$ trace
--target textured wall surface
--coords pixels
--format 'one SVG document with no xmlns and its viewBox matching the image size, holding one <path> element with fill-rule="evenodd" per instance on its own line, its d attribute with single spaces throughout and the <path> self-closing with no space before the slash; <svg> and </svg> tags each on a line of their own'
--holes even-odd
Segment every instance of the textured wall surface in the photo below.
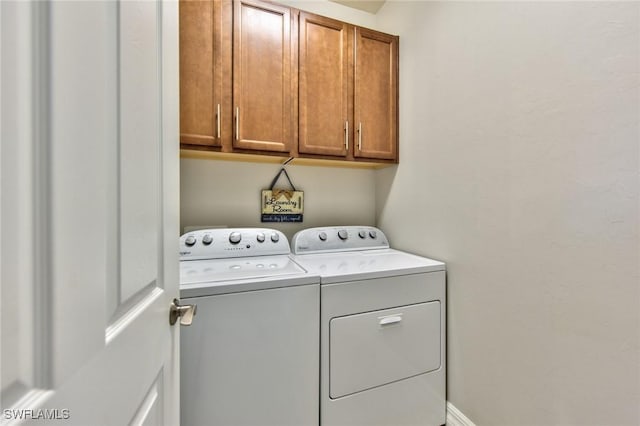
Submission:
<svg viewBox="0 0 640 426">
<path fill-rule="evenodd" d="M 448 337 L 448 399 L 479 425 L 640 425 L 640 239 L 639 235 L 640 151 L 640 3 L 587 2 L 388 2 L 377 15 L 379 28 L 400 34 L 400 166 L 377 172 L 377 221 L 395 246 L 448 262 L 449 330 Z"/>
</svg>

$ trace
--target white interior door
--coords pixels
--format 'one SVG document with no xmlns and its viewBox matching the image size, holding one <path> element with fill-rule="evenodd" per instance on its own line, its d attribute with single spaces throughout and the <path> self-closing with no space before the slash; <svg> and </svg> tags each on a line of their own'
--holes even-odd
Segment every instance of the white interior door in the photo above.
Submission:
<svg viewBox="0 0 640 426">
<path fill-rule="evenodd" d="M 178 71 L 178 2 L 148 1 L 84 1 L 24 2 L 1 1 L 0 5 L 1 87 L 1 280 L 1 370 L 2 424 L 22 420 L 35 424 L 120 425 L 179 424 L 179 328 L 168 325 L 169 304 L 178 294 Z"/>
</svg>

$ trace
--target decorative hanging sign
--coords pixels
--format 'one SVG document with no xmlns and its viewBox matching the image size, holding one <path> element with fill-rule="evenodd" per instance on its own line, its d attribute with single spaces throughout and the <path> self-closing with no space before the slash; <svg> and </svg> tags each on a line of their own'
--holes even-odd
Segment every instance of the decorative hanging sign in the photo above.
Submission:
<svg viewBox="0 0 640 426">
<path fill-rule="evenodd" d="M 303 222 L 304 191 L 298 191 L 293 184 L 286 170 L 283 167 L 274 178 L 271 183 L 269 189 L 263 189 L 261 196 L 261 222 Z M 292 189 L 273 188 L 283 173 L 287 179 Z"/>
</svg>

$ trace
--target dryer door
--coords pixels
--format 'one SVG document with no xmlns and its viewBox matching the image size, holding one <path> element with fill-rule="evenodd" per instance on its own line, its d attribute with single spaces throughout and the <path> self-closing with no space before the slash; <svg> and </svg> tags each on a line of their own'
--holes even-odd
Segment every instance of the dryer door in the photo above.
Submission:
<svg viewBox="0 0 640 426">
<path fill-rule="evenodd" d="M 438 369 L 441 366 L 440 301 L 434 301 L 388 309 L 334 318 L 330 322 L 330 397 L 334 399 Z"/>
</svg>

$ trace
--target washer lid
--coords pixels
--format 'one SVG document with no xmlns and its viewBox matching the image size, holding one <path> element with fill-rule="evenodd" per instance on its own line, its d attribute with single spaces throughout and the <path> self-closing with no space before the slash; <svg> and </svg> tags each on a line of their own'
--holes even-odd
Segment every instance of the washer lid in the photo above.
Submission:
<svg viewBox="0 0 640 426">
<path fill-rule="evenodd" d="M 180 289 L 181 297 L 193 297 L 267 289 L 317 283 L 319 282 L 318 276 L 311 274 L 294 262 L 286 255 L 278 256 L 265 256 L 229 259 L 216 259 L 189 261 L 180 261 Z"/>
<path fill-rule="evenodd" d="M 215 259 L 191 261 L 184 261 L 180 263 L 180 285 L 199 283 L 254 279 L 254 280 L 277 276 L 281 277 L 298 274 L 306 274 L 306 271 L 290 259 L 289 256 L 283 255 L 281 256 L 267 256 L 225 259 Z"/>
<path fill-rule="evenodd" d="M 445 263 L 392 249 L 379 249 L 354 252 L 331 253 L 300 255 L 294 256 L 295 261 L 311 273 L 320 275 L 322 284 L 395 276 L 440 271 L 445 271 Z"/>
</svg>

